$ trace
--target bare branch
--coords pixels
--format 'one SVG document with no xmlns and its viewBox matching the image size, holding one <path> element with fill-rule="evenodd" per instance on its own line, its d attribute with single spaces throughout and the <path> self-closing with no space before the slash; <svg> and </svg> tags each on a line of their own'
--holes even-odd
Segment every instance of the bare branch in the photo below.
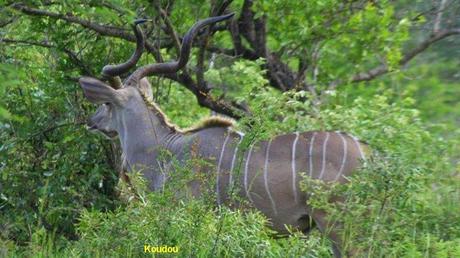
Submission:
<svg viewBox="0 0 460 258">
<path fill-rule="evenodd" d="M 69 58 L 73 63 L 79 67 L 84 74 L 90 76 L 94 76 L 90 68 L 73 52 L 65 48 L 61 48 L 45 41 L 39 42 L 26 40 L 14 39 L 2 38 L 4 39 L 0 39 L 0 43 L 5 42 L 3 43 L 14 44 L 21 44 L 37 46 L 46 48 L 51 49 L 56 49 L 60 50 L 66 54 L 67 54 Z"/>
<path fill-rule="evenodd" d="M 235 19 L 231 21 L 230 26 L 230 31 L 234 48 L 234 55 L 238 56 L 239 55 L 243 52 L 243 46 L 239 32 L 238 21 Z"/>
<path fill-rule="evenodd" d="M 436 33 L 440 31 L 441 21 L 442 23 L 442 18 L 445 8 L 447 1 L 448 0 L 441 0 L 441 1 L 438 12 L 437 13 L 436 17 L 434 21 L 433 33 Z"/>
<path fill-rule="evenodd" d="M 12 4 L 12 8 L 20 11 L 25 14 L 33 16 L 42 16 L 49 17 L 66 21 L 70 23 L 81 25 L 85 28 L 92 30 L 96 32 L 102 36 L 106 36 L 120 38 L 133 42 L 136 42 L 136 38 L 135 35 L 129 32 L 126 29 L 114 26 L 103 25 L 68 14 L 63 14 L 52 12 L 45 10 L 28 7 L 21 3 Z M 146 41 L 145 46 L 148 51 L 152 53 L 159 53 L 159 50 L 152 44 Z M 157 55 L 154 55 L 157 60 Z"/>
<path fill-rule="evenodd" d="M 30 41 L 26 40 L 18 40 L 14 39 L 2 38 L 1 40 L 0 38 L 0 42 L 10 43 L 15 44 L 21 44 L 38 46 L 47 48 L 51 48 L 55 47 L 54 45 L 50 44 L 49 43 L 45 41 L 41 42 Z"/>
<path fill-rule="evenodd" d="M 11 7 L 27 15 L 34 16 L 40 16 L 63 20 L 73 24 L 77 24 L 87 29 L 94 31 L 102 36 L 117 37 L 132 42 L 136 42 L 135 36 L 123 28 L 113 26 L 103 25 L 68 14 L 62 14 L 34 8 L 25 5 L 20 3 L 13 3 Z M 222 100 L 215 100 L 207 93 L 200 90 L 189 74 L 184 73 L 183 75 L 177 76 L 167 75 L 167 77 L 183 85 L 195 95 L 200 105 L 211 109 L 215 111 L 237 119 L 241 117 L 245 110 L 241 111 L 240 107 L 233 105 Z M 162 60 L 159 49 L 149 42 L 145 43 L 146 50 L 154 56 L 157 62 L 162 62 Z M 88 68 L 84 68 L 80 65 L 85 74 L 93 76 Z M 71 58 L 71 52 L 66 52 L 73 61 L 79 60 Z M 171 45 L 168 43 L 163 46 L 159 46 L 159 48 Z M 41 43 L 34 42 L 38 47 Z M 46 46 L 41 46 L 50 48 L 54 46 Z"/>
<path fill-rule="evenodd" d="M 199 49 L 197 57 L 196 74 L 197 81 L 197 85 L 201 91 L 209 91 L 207 83 L 204 78 L 205 66 L 205 55 L 206 49 L 209 43 L 209 38 L 217 31 L 214 28 L 215 24 L 211 24 L 208 28 L 204 30 L 203 36 L 201 38 L 198 42 Z M 219 6 L 212 5 L 211 10 L 209 15 L 210 17 L 222 15 L 225 11 L 225 10 L 232 1 L 225 1 Z"/>
<path fill-rule="evenodd" d="M 13 8 L 18 10 L 28 15 L 39 16 L 45 16 L 53 18 L 58 19 L 64 20 L 68 22 L 78 24 L 86 28 L 93 30 L 97 32 L 101 35 L 123 38 L 131 41 L 135 41 L 135 36 L 123 29 L 117 27 L 98 24 L 72 15 L 73 14 L 64 14 L 56 13 L 45 10 L 37 9 L 26 6 L 21 3 L 19 3 L 12 6 Z"/>
<path fill-rule="evenodd" d="M 460 34 L 460 28 L 453 28 L 455 29 L 450 29 L 442 30 L 438 32 L 433 34 L 427 39 L 420 44 L 415 48 L 404 55 L 404 56 L 400 62 L 400 65 L 404 65 L 417 55 L 425 50 L 433 44 L 440 40 L 441 40 L 447 37 Z"/>
<path fill-rule="evenodd" d="M 295 88 L 296 75 L 287 64 L 282 61 L 280 56 L 276 53 L 271 53 L 266 46 L 266 17 L 263 16 L 256 18 L 252 7 L 255 1 L 249 0 L 245 0 L 241 12 L 237 30 L 234 25 L 231 28 L 232 34 L 232 38 L 237 55 L 243 54 L 243 47 L 241 43 L 240 34 L 246 39 L 256 56 L 254 59 L 261 58 L 266 58 L 266 64 L 262 67 L 268 71 L 266 75 L 272 86 L 283 91 L 289 90 Z"/>
<path fill-rule="evenodd" d="M 239 31 L 248 41 L 253 49 L 256 49 L 257 47 L 255 43 L 255 34 L 253 20 L 253 13 L 251 9 L 253 4 L 253 0 L 245 0 L 243 4 L 243 5 L 239 21 Z"/>
<path fill-rule="evenodd" d="M 264 14 L 263 16 L 258 18 L 254 20 L 255 34 L 255 41 L 257 45 L 256 52 L 259 56 L 263 57 L 267 57 L 268 51 L 267 53 L 266 40 L 266 17 Z"/>
<path fill-rule="evenodd" d="M 260 57 L 257 54 L 250 50 L 245 48 L 240 49 L 242 50 L 220 48 L 215 46 L 207 46 L 206 50 L 212 53 L 223 54 L 229 56 L 236 57 L 240 56 L 248 60 L 256 60 Z"/>
<path fill-rule="evenodd" d="M 460 28 L 451 29 L 441 30 L 436 33 L 434 33 L 428 38 L 423 41 L 418 45 L 414 48 L 406 53 L 400 61 L 399 64 L 400 66 L 404 66 L 419 54 L 423 52 L 433 44 L 441 40 L 450 36 L 460 34 Z M 367 71 L 358 73 L 351 77 L 350 82 L 354 82 L 369 81 L 381 75 L 385 74 L 389 72 L 388 66 L 385 64 L 381 65 Z M 336 87 L 344 81 L 341 80 L 337 80 L 328 85 L 331 89 Z"/>
<path fill-rule="evenodd" d="M 216 11 L 213 15 L 220 15 L 224 13 L 227 8 L 233 1 L 234 0 L 224 0 L 220 6 L 218 7 Z"/>
<path fill-rule="evenodd" d="M 216 100 L 210 95 L 208 90 L 203 91 L 199 89 L 199 88 L 193 80 L 188 74 L 183 73 L 179 75 L 175 74 L 168 74 L 164 75 L 164 77 L 178 82 L 185 86 L 189 90 L 195 95 L 200 106 L 206 107 L 214 111 L 224 115 L 238 119 L 242 118 L 244 115 L 248 115 L 251 113 L 243 107 L 228 103 L 223 100 Z"/>
<path fill-rule="evenodd" d="M 0 21 L 0 28 L 4 27 L 12 23 L 15 19 L 15 17 L 13 17 L 5 21 Z"/>
<path fill-rule="evenodd" d="M 166 11 L 162 9 L 159 3 L 157 1 L 156 6 L 166 26 L 166 33 L 170 35 L 170 36 L 173 40 L 174 47 L 176 48 L 177 53 L 179 53 L 180 52 L 181 44 L 178 36 L 175 30 L 174 31 L 174 27 L 172 24 Z"/>
</svg>

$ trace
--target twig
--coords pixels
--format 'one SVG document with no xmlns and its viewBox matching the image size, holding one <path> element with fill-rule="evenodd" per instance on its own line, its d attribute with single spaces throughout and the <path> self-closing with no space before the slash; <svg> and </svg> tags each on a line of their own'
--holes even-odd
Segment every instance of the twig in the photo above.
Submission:
<svg viewBox="0 0 460 258">
<path fill-rule="evenodd" d="M 442 18 L 445 8 L 445 6 L 447 2 L 447 0 L 441 0 L 441 1 L 438 12 L 437 13 L 435 20 L 434 19 L 433 33 L 435 33 L 439 32 L 441 23 L 442 22 Z"/>
<path fill-rule="evenodd" d="M 402 58 L 399 63 L 400 66 L 404 66 L 416 56 L 421 53 L 432 45 L 438 41 L 450 36 L 460 34 L 460 28 L 456 28 L 452 29 L 441 30 L 433 34 L 428 38 L 423 41 L 413 49 L 404 54 Z M 391 72 L 386 64 L 382 64 L 367 71 L 363 72 L 353 75 L 349 81 L 353 83 L 365 81 L 369 81 L 379 76 Z M 329 84 L 329 89 L 333 89 L 343 82 L 343 80 L 336 80 Z"/>
<path fill-rule="evenodd" d="M 156 7 L 160 14 L 166 26 L 165 28 L 167 33 L 168 33 L 173 40 L 174 47 L 176 48 L 178 54 L 179 53 L 180 53 L 181 44 L 178 36 L 170 20 L 168 15 L 165 10 L 162 9 L 159 3 L 160 2 L 154 2 L 156 3 Z"/>
<path fill-rule="evenodd" d="M 40 9 L 29 7 L 22 3 L 12 3 L 10 7 L 21 12 L 26 15 L 48 17 L 65 21 L 72 24 L 77 24 L 87 29 L 94 31 L 102 36 L 106 36 L 120 38 L 128 41 L 135 42 L 136 40 L 135 36 L 126 30 L 126 29 L 114 26 L 102 25 L 73 15 L 68 13 L 62 14 Z M 196 97 L 200 105 L 211 109 L 215 111 L 237 119 L 241 118 L 243 114 L 247 112 L 246 110 L 241 110 L 240 107 L 233 105 L 222 100 L 215 100 L 209 95 L 207 91 L 203 92 L 194 81 L 191 76 L 187 74 L 184 74 L 180 76 L 174 75 L 167 75 L 164 76 L 181 84 L 191 91 Z M 171 43 L 170 42 L 164 43 L 157 48 L 149 42 L 145 42 L 145 46 L 147 51 L 152 54 L 157 62 L 162 62 L 160 51 L 160 48 L 169 47 Z"/>
<path fill-rule="evenodd" d="M 3 43 L 16 44 L 21 44 L 37 46 L 52 49 L 56 49 L 60 50 L 69 56 L 69 57 L 74 64 L 81 68 L 82 72 L 86 75 L 93 76 L 93 74 L 91 70 L 82 60 L 78 58 L 77 54 L 65 48 L 61 48 L 55 45 L 49 43 L 45 41 L 39 42 L 26 40 L 16 39 L 2 38 L 4 39 L 0 39 L 0 43 L 5 42 Z"/>
</svg>

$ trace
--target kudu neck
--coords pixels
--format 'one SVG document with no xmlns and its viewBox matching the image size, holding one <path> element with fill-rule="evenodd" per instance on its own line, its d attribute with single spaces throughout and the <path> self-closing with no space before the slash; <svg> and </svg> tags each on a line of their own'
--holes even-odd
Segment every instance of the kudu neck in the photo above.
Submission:
<svg viewBox="0 0 460 258">
<path fill-rule="evenodd" d="M 158 158 L 164 150 L 165 143 L 170 136 L 177 134 L 175 130 L 167 125 L 163 115 L 161 115 L 161 111 L 143 104 L 142 106 L 130 113 L 126 113 L 122 119 L 121 127 L 119 136 L 123 151 L 123 162 L 129 171 L 138 171 L 143 173 L 148 180 L 150 189 L 155 190 L 160 189 L 165 180 L 165 176 L 159 167 Z"/>
<path fill-rule="evenodd" d="M 122 124 L 124 128 L 120 128 L 120 140 L 126 149 L 129 144 L 131 151 L 132 149 L 153 148 L 151 147 L 161 145 L 168 136 L 176 134 L 180 134 L 177 128 L 169 122 L 166 116 L 156 104 L 141 93 L 141 95 L 144 100 L 144 104 L 137 110 L 128 114 L 121 120 L 125 121 Z"/>
<path fill-rule="evenodd" d="M 157 104 L 151 100 L 144 94 L 140 91 L 140 95 L 141 95 L 147 108 L 149 116 L 152 118 L 151 121 L 155 121 L 155 126 L 161 128 L 166 134 L 167 135 L 172 134 L 179 133 L 180 130 L 178 129 L 176 125 L 175 125 L 170 122 L 169 121 L 167 117 Z"/>
</svg>

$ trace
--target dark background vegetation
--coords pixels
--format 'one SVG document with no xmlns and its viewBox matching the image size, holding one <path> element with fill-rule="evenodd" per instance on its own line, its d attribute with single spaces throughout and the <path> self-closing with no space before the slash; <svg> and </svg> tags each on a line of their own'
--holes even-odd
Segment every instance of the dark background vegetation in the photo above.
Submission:
<svg viewBox="0 0 460 258">
<path fill-rule="evenodd" d="M 293 256 L 322 257 L 331 255 L 328 241 L 315 230 L 308 237 L 298 234 L 282 239 L 273 239 L 262 215 L 218 208 L 203 200 L 177 200 L 173 195 L 140 192 L 142 202 L 121 202 L 118 193 L 119 149 L 117 144 L 85 131 L 84 122 L 94 109 L 84 98 L 77 81 L 81 75 L 99 76 L 103 65 L 127 60 L 133 50 L 135 38 L 130 26 L 137 17 L 153 19 L 142 27 L 147 36 L 146 51 L 139 64 L 167 61 L 176 58 L 182 36 L 196 20 L 231 12 L 237 13 L 233 20 L 204 30 L 195 41 L 191 60 L 185 69 L 176 74 L 150 78 L 156 101 L 173 121 L 181 126 L 189 126 L 212 111 L 235 118 L 241 130 L 257 132 L 259 138 L 297 130 L 339 130 L 349 132 L 368 142 L 380 154 L 346 187 L 331 190 L 305 181 L 304 187 L 318 196 L 314 204 L 335 214 L 347 225 L 348 246 L 359 247 L 375 256 L 396 257 L 460 257 L 460 154 L 460 4 L 457 0 L 377 1 L 356 0 L 280 1 L 198 1 L 124 1 L 14 1 L 0 0 L 0 256 L 90 256 L 94 255 L 135 256 L 143 253 L 143 244 L 180 246 L 182 256 Z M 324 198 L 331 191 L 340 191 L 347 196 L 346 207 L 331 207 Z"/>
</svg>

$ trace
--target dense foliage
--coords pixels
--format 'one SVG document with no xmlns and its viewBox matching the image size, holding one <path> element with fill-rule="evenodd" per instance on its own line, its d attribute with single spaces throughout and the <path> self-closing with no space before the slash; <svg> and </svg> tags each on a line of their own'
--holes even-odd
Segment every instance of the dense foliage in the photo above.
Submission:
<svg viewBox="0 0 460 258">
<path fill-rule="evenodd" d="M 2 0 L 0 5 L 0 256 L 101 256 L 136 257 L 144 253 L 144 244 L 178 246 L 182 257 L 236 256 L 259 257 L 329 257 L 331 253 L 329 241 L 315 229 L 307 236 L 298 233 L 286 238 L 274 238 L 262 214 L 214 206 L 214 195 L 202 199 L 176 198 L 174 191 L 182 188 L 191 170 L 185 167 L 179 178 L 162 193 L 147 193 L 140 177 L 133 177 L 137 196 L 126 201 L 118 195 L 127 186 L 118 184 L 119 150 L 117 144 L 87 132 L 83 124 L 94 109 L 84 98 L 75 79 L 82 75 L 97 75 L 104 64 L 119 62 L 129 56 L 134 45 L 124 38 L 106 34 L 61 17 L 76 17 L 101 24 L 110 24 L 129 33 L 129 25 L 136 17 L 149 17 L 155 21 L 145 27 L 151 43 L 161 47 L 159 52 L 165 60 L 174 58 L 177 52 L 166 31 L 162 30 L 167 19 L 162 20 L 159 9 L 163 8 L 178 34 L 182 35 L 196 20 L 216 13 L 217 7 L 229 2 L 228 10 L 236 12 L 243 25 L 266 24 L 266 34 L 263 48 L 259 38 L 243 31 L 240 47 L 225 29 L 198 40 L 210 46 L 205 51 L 197 44 L 187 70 L 196 86 L 206 88 L 209 97 L 202 101 L 191 86 L 170 78 L 150 78 L 156 100 L 173 122 L 185 127 L 210 114 L 209 108 L 242 117 L 236 127 L 261 140 L 280 133 L 314 130 L 337 130 L 349 132 L 368 142 L 373 150 L 372 160 L 346 185 L 328 185 L 305 178 L 301 187 L 312 194 L 311 202 L 315 207 L 327 210 L 344 225 L 347 238 L 346 246 L 377 257 L 460 257 L 460 129 L 460 98 L 458 38 L 451 37 L 419 52 L 413 52 L 439 31 L 460 26 L 460 5 L 454 1 L 441 1 L 432 7 L 430 1 L 362 1 L 257 1 L 246 11 L 247 1 L 63 1 L 27 1 L 21 4 Z M 24 6 L 63 15 L 59 17 L 27 13 Z M 338 194 L 347 197 L 343 205 L 329 203 L 329 196 Z M 158 53 L 151 52 L 140 60 L 142 64 L 155 62 Z M 254 23 L 244 24 L 245 11 L 252 13 Z M 365 72 L 376 68 L 381 72 L 370 79 Z M 439 18 L 439 5 L 443 6 L 443 17 Z"/>
</svg>

